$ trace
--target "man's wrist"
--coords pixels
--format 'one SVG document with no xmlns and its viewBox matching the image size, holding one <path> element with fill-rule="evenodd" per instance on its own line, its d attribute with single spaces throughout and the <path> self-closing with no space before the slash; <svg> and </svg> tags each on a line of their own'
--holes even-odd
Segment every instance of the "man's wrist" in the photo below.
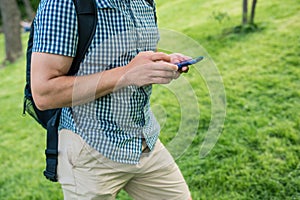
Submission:
<svg viewBox="0 0 300 200">
<path fill-rule="evenodd" d="M 119 67 L 114 69 L 117 70 L 116 74 L 118 78 L 119 79 L 115 81 L 117 81 L 115 87 L 116 90 L 119 89 L 126 87 L 133 84 L 128 77 L 128 67 L 126 66 L 122 66 L 124 67 Z"/>
</svg>

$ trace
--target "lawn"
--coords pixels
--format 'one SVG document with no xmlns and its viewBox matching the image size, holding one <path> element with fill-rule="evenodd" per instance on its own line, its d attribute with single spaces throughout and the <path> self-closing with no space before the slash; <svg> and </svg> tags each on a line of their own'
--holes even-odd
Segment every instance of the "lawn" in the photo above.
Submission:
<svg viewBox="0 0 300 200">
<path fill-rule="evenodd" d="M 154 86 L 152 101 L 154 111 L 162 126 L 161 139 L 171 150 L 187 181 L 194 200 L 242 200 L 247 199 L 260 200 L 300 200 L 300 26 L 300 2 L 293 0 L 258 1 L 256 20 L 258 28 L 252 31 L 235 32 L 231 29 L 241 23 L 241 1 L 217 0 L 206 1 L 200 0 L 177 0 L 171 1 L 157 0 L 158 21 L 162 32 L 169 34 L 168 48 L 162 44 L 162 50 L 174 51 L 178 49 L 193 56 L 204 53 L 207 60 L 191 67 L 189 73 L 182 76 L 176 83 L 166 86 Z M 59 184 L 50 182 L 43 178 L 45 137 L 44 130 L 40 127 L 28 116 L 22 116 L 23 98 L 23 89 L 25 78 L 25 62 L 24 57 L 0 70 L 0 101 L 1 105 L 0 124 L 0 199 L 11 200 L 54 200 L 63 199 Z M 201 148 L 209 139 L 213 139 L 213 148 L 204 155 Z M 4 59 L 4 37 L 0 34 L 0 60 Z M 122 200 L 131 199 L 122 191 L 116 198 Z M 24 48 L 28 34 L 23 34 Z M 186 49 L 194 43 L 195 49 Z M 211 127 L 215 135 L 209 135 Z M 219 124 L 210 123 L 215 119 Z M 173 39 L 181 34 L 179 40 Z M 225 122 L 222 121 L 226 113 Z"/>
</svg>

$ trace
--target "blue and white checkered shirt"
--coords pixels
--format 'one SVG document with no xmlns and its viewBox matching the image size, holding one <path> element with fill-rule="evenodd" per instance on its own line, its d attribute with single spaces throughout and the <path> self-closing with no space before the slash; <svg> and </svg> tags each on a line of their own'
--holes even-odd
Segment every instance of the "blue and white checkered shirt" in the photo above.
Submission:
<svg viewBox="0 0 300 200">
<path fill-rule="evenodd" d="M 80 135 L 86 142 L 105 156 L 115 161 L 130 164 L 137 164 L 141 155 L 142 138 L 145 138 L 148 146 L 152 150 L 158 137 L 160 130 L 159 125 L 151 111 L 149 100 L 152 88 L 151 86 L 142 87 L 130 86 L 107 95 L 89 103 L 69 108 L 63 108 L 60 124 L 60 128 L 68 129 Z M 98 22 L 96 32 L 93 40 L 76 76 L 82 76 L 127 65 L 139 52 L 144 51 L 155 50 L 159 37 L 158 30 L 155 22 L 154 13 L 154 8 L 145 0 L 96 0 L 98 13 Z M 35 21 L 34 52 L 44 52 L 74 57 L 78 40 L 76 11 L 72 0 L 42 0 L 39 7 Z"/>
</svg>

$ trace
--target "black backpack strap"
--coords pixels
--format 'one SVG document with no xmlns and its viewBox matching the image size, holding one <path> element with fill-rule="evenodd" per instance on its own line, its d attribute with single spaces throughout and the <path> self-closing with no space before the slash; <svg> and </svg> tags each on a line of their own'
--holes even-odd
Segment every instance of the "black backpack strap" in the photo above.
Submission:
<svg viewBox="0 0 300 200">
<path fill-rule="evenodd" d="M 77 14 L 78 22 L 78 36 L 79 38 L 77 48 L 76 56 L 73 61 L 72 65 L 68 73 L 69 75 L 73 75 L 77 73 L 79 69 L 81 61 L 82 61 L 90 45 L 92 40 L 93 40 L 96 29 L 97 21 L 97 9 L 95 0 L 73 0 L 75 5 Z"/>
<path fill-rule="evenodd" d="M 75 5 L 78 21 L 78 39 L 79 37 L 77 48 L 76 56 L 74 59 L 68 75 L 72 75 L 76 74 L 79 69 L 80 64 L 84 57 L 89 47 L 94 36 L 96 30 L 97 20 L 97 10 L 95 0 L 73 0 Z M 48 123 L 47 126 L 47 138 L 45 154 L 46 154 L 46 168 L 44 172 L 45 177 L 53 182 L 57 182 L 57 167 L 58 159 L 57 161 L 58 153 L 58 128 L 60 119 L 61 109 L 57 109 L 57 111 Z"/>
<path fill-rule="evenodd" d="M 57 111 L 53 116 L 48 122 L 47 127 L 47 133 L 46 148 L 45 152 L 46 156 L 46 168 L 44 172 L 44 176 L 48 179 L 54 182 L 58 181 L 57 180 L 57 174 L 58 154 L 58 127 L 60 118 L 61 110 L 62 109 L 57 109 Z"/>
</svg>

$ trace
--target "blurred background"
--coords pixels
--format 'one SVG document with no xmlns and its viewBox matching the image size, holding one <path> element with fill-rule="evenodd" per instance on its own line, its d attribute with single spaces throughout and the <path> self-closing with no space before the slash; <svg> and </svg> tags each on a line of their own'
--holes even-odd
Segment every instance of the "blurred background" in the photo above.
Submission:
<svg viewBox="0 0 300 200">
<path fill-rule="evenodd" d="M 244 199 L 265 200 L 300 200 L 300 28 L 300 0 L 279 1 L 245 0 L 232 1 L 228 0 L 172 0 L 156 0 L 158 21 L 158 26 L 163 29 L 172 30 L 191 38 L 205 49 L 217 67 L 223 82 L 226 95 L 226 118 L 217 142 L 212 150 L 204 157 L 199 156 L 200 148 L 210 125 L 212 113 L 210 92 L 204 79 L 196 76 L 197 68 L 191 67 L 189 73 L 184 75 L 191 85 L 197 98 L 200 114 L 198 129 L 187 150 L 176 160 L 189 186 L 194 200 Z M 25 83 L 25 63 L 26 43 L 29 35 L 28 30 L 38 5 L 39 0 L 0 0 L 0 132 L 0 199 L 7 200 L 58 200 L 63 198 L 59 184 L 47 181 L 42 174 L 45 166 L 45 131 L 33 120 L 27 116 L 22 116 L 23 100 L 23 90 Z M 180 104 L 174 100 L 173 94 L 164 87 L 155 84 L 151 101 L 167 112 L 160 138 L 165 145 L 174 138 L 180 122 Z M 122 190 L 116 199 L 125 200 L 132 199 Z"/>
</svg>

